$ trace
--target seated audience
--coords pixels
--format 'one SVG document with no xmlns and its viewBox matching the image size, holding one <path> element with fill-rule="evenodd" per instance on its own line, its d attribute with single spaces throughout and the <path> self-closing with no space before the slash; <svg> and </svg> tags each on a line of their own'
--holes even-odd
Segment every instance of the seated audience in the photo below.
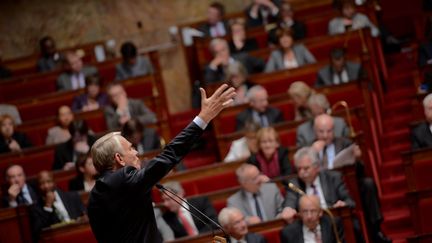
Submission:
<svg viewBox="0 0 432 243">
<path fill-rule="evenodd" d="M 296 81 L 290 85 L 289 90 L 288 88 L 288 93 L 293 102 L 295 106 L 295 116 L 294 120 L 299 121 L 312 118 L 312 114 L 307 104 L 307 102 L 310 96 L 315 93 L 315 91 L 302 81 Z"/>
<path fill-rule="evenodd" d="M 262 173 L 270 178 L 273 178 L 281 176 L 285 176 L 293 173 L 294 172 L 292 168 L 288 157 L 289 153 L 287 148 L 280 146 L 279 137 L 276 131 L 273 127 L 264 127 L 259 130 L 256 135 L 257 139 L 258 152 L 252 155 L 247 161 L 247 163 L 255 165 Z"/>
<path fill-rule="evenodd" d="M 221 210 L 218 217 L 219 222 L 229 236 L 228 242 L 235 243 L 233 242 L 254 243 L 267 243 L 266 239 L 261 235 L 248 231 L 248 227 L 245 220 L 245 217 L 242 212 L 238 209 L 234 207 L 226 207 Z"/>
<path fill-rule="evenodd" d="M 224 162 L 231 162 L 249 158 L 252 154 L 258 151 L 257 145 L 256 134 L 260 127 L 257 123 L 253 122 L 246 122 L 244 129 L 244 136 L 238 139 L 233 141 L 230 147 L 229 151 L 224 160 Z"/>
<path fill-rule="evenodd" d="M 236 97 L 235 95 L 234 100 L 233 105 L 238 105 L 246 103 L 248 103 L 248 93 L 249 89 L 254 85 L 248 80 L 248 75 L 247 71 L 244 66 L 240 63 L 239 62 L 235 62 L 233 63 L 228 65 L 226 72 L 227 72 L 227 79 L 231 86 L 235 88 L 236 90 Z"/>
<path fill-rule="evenodd" d="M 64 192 L 56 187 L 52 173 L 48 171 L 41 171 L 38 175 L 38 187 L 40 194 L 40 200 L 37 206 L 33 208 L 32 213 L 33 225 L 34 231 L 39 232 L 44 228 L 46 228 L 54 224 L 61 223 L 65 223 L 75 221 L 87 221 L 86 212 L 85 208 L 81 200 L 80 195 L 76 192 Z"/>
<path fill-rule="evenodd" d="M 423 100 L 423 104 L 424 112 L 426 120 L 415 127 L 411 133 L 411 148 L 414 149 L 427 148 L 432 147 L 432 128 L 431 130 L 432 124 L 432 94 L 428 94 Z"/>
<path fill-rule="evenodd" d="M 363 195 L 361 198 L 362 203 L 365 213 L 366 222 L 374 240 L 373 242 L 391 242 L 381 231 L 381 225 L 383 218 L 380 208 L 380 205 L 377 188 L 372 178 L 365 176 L 364 167 L 362 163 L 358 161 L 361 157 L 361 151 L 358 145 L 354 145 L 352 149 L 352 162 L 347 159 L 343 161 L 335 161 L 338 154 L 352 145 L 352 142 L 346 138 L 336 137 L 334 134 L 334 119 L 329 115 L 323 114 L 316 117 L 314 123 L 314 128 L 317 139 L 313 144 L 312 147 L 318 154 L 321 164 L 321 170 L 333 169 L 355 163 L 359 190 L 360 194 Z"/>
<path fill-rule="evenodd" d="M 123 126 L 121 134 L 129 141 L 130 141 L 135 148 L 138 152 L 138 155 L 141 155 L 147 152 L 152 150 L 161 149 L 161 139 L 159 135 L 155 129 L 146 127 L 141 124 L 137 119 L 131 119 L 126 122 Z"/>
<path fill-rule="evenodd" d="M 214 2 L 209 5 L 207 12 L 207 22 L 198 27 L 198 30 L 202 32 L 204 35 L 204 37 L 211 37 L 213 38 L 225 36 L 228 32 L 229 30 L 227 22 L 223 19 L 225 13 L 225 9 L 224 5 L 218 2 Z"/>
<path fill-rule="evenodd" d="M 245 20 L 242 18 L 231 19 L 230 24 L 231 35 L 232 39 L 229 43 L 230 53 L 234 54 L 242 52 L 247 52 L 251 51 L 256 50 L 259 48 L 257 41 L 253 38 L 247 38 L 246 28 L 245 24 Z"/>
<path fill-rule="evenodd" d="M 305 37 L 306 33 L 306 28 L 304 24 L 296 19 L 294 16 L 294 12 L 289 2 L 283 2 L 281 6 L 280 16 L 277 23 L 277 27 L 270 30 L 269 35 L 269 42 L 275 45 L 278 45 L 278 39 L 276 35 L 276 33 L 279 28 L 286 29 L 291 29 L 293 32 L 293 39 L 296 40 L 302 39 Z"/>
<path fill-rule="evenodd" d="M 77 171 L 77 176 L 69 181 L 69 187 L 68 187 L 70 191 L 81 191 L 90 192 L 91 190 L 94 186 L 96 181 L 97 173 L 97 172 L 94 166 L 92 158 L 90 153 L 86 153 L 88 154 L 80 154 L 75 165 L 76 173 Z"/>
<path fill-rule="evenodd" d="M 0 116 L 7 114 L 11 116 L 15 122 L 15 125 L 20 125 L 22 124 L 22 120 L 19 112 L 16 106 L 15 105 L 7 104 L 0 104 Z"/>
<path fill-rule="evenodd" d="M 240 62 L 246 69 L 249 74 L 258 73 L 262 71 L 264 67 L 264 61 L 258 58 L 250 56 L 246 53 L 240 53 L 233 55 L 231 55 L 227 41 L 223 39 L 217 38 L 210 41 L 210 50 L 213 56 L 213 58 L 209 64 L 205 67 L 204 74 L 204 80 L 208 83 L 212 83 L 226 80 L 226 70 L 229 64 L 236 62 Z"/>
<path fill-rule="evenodd" d="M 263 25 L 266 25 L 270 23 L 276 22 L 279 12 L 279 1 L 273 0 L 253 0 L 251 4 L 246 8 L 246 14 L 248 18 L 247 23 L 248 27 L 255 27 Z"/>
<path fill-rule="evenodd" d="M 69 132 L 69 125 L 73 122 L 74 118 L 74 114 L 69 106 L 62 106 L 58 109 L 57 116 L 57 121 L 58 125 L 51 128 L 48 131 L 46 142 L 47 145 L 56 144 L 65 142 L 70 139 L 71 135 Z"/>
<path fill-rule="evenodd" d="M 136 46 L 131 42 L 126 42 L 121 45 L 122 62 L 116 65 L 116 80 L 124 80 L 139 76 L 150 74 L 154 72 L 152 64 L 148 57 L 144 56 L 138 55 Z"/>
<path fill-rule="evenodd" d="M 25 134 L 15 131 L 15 123 L 12 117 L 8 114 L 0 116 L 0 153 L 17 152 L 21 151 L 23 148 L 27 148 L 33 146 Z"/>
<path fill-rule="evenodd" d="M 327 216 L 323 216 L 323 211 L 320 206 L 320 198 L 315 195 L 304 195 L 299 200 L 299 219 L 288 225 L 283 228 L 280 234 L 280 238 L 281 242 L 291 243 L 306 242 L 315 242 L 330 243 L 337 242 L 337 238 L 334 234 L 331 218 Z M 338 233 L 338 237 L 341 242 L 345 242 L 343 228 L 339 221 L 335 221 Z"/>
<path fill-rule="evenodd" d="M 262 127 L 267 127 L 274 124 L 285 121 L 282 113 L 279 109 L 275 108 L 269 106 L 268 101 L 268 95 L 266 89 L 260 85 L 256 85 L 250 89 L 248 94 L 249 98 L 249 108 L 248 108 L 237 115 L 236 120 L 236 131 L 242 130 L 247 122 L 254 122 L 258 124 Z"/>
<path fill-rule="evenodd" d="M 95 75 L 99 72 L 95 67 L 89 66 L 84 66 L 80 56 L 73 52 L 67 52 L 65 55 L 66 69 L 68 71 L 61 73 L 57 80 L 57 91 L 70 90 L 76 90 L 85 87 L 85 78 L 89 76 Z"/>
<path fill-rule="evenodd" d="M 314 130 L 314 119 L 310 119 L 310 120 L 303 123 L 297 127 L 296 136 L 296 141 L 297 147 L 309 146 L 316 140 L 316 136 Z M 308 100 L 308 106 L 312 113 L 312 116 L 315 117 L 322 114 L 328 113 L 330 106 L 329 102 L 326 97 L 322 94 L 312 94 Z M 349 137 L 349 129 L 344 119 L 339 117 L 333 117 L 334 125 L 334 132 L 335 136 L 340 137 Z"/>
<path fill-rule="evenodd" d="M 370 28 L 371 34 L 372 36 L 377 37 L 379 34 L 379 29 L 371 22 L 367 16 L 363 14 L 356 11 L 355 3 L 351 0 L 343 0 L 339 6 L 340 16 L 334 18 L 329 22 L 328 29 L 330 35 L 342 34 L 348 31 L 356 30 L 368 27 Z"/>
<path fill-rule="evenodd" d="M 105 107 L 108 103 L 108 99 L 107 95 L 100 90 L 101 88 L 100 80 L 99 76 L 95 75 L 93 76 L 89 76 L 85 78 L 85 93 L 75 97 L 72 104 L 72 110 L 75 112 L 82 112 L 96 110 Z"/>
<path fill-rule="evenodd" d="M 2 202 L 2 207 L 16 207 L 19 205 L 28 205 L 37 202 L 37 195 L 35 191 L 31 186 L 26 183 L 26 176 L 23 168 L 21 165 L 13 164 L 6 168 L 4 173 L 7 184 L 7 188 L 3 191 Z"/>
<path fill-rule="evenodd" d="M 162 216 L 162 212 L 161 212 L 160 208 L 154 206 L 156 205 L 153 203 L 153 209 L 156 221 L 157 229 L 158 227 L 158 232 L 163 240 L 164 242 L 169 241 L 173 241 L 175 237 L 174 236 L 174 232 L 172 231 L 170 227 L 165 221 Z"/>
<path fill-rule="evenodd" d="M 75 168 L 75 164 L 80 154 L 87 154 L 91 146 L 95 141 L 95 137 L 89 134 L 89 130 L 87 124 L 84 120 L 81 120 L 72 122 L 69 126 L 69 133 L 71 134 L 71 138 L 67 141 L 56 146 L 55 148 L 54 159 L 53 170 L 70 170 Z"/>
<path fill-rule="evenodd" d="M 61 68 L 61 65 L 64 60 L 64 58 L 62 54 L 57 51 L 55 42 L 53 38 L 49 36 L 46 36 L 40 40 L 39 43 L 40 48 L 41 56 L 37 62 L 37 69 L 39 72 L 43 72 L 52 71 Z"/>
<path fill-rule="evenodd" d="M 271 52 L 269 59 L 266 64 L 265 68 L 265 72 L 272 72 L 280 70 L 297 68 L 305 65 L 315 63 L 316 59 L 304 45 L 300 43 L 294 43 L 293 35 L 293 31 L 290 29 L 278 29 L 276 34 L 278 39 L 279 48 Z"/>
<path fill-rule="evenodd" d="M 254 224 L 271 220 L 276 219 L 282 208 L 283 198 L 279 189 L 275 183 L 265 183 L 270 179 L 261 173 L 256 166 L 248 164 L 242 164 L 236 171 L 236 173 L 241 189 L 237 192 L 229 197 L 227 201 L 227 206 L 237 208 L 242 212 L 245 217 L 247 224 Z"/>
<path fill-rule="evenodd" d="M 330 56 L 330 64 L 324 67 L 319 70 L 317 76 L 317 80 L 315 83 L 315 87 L 320 87 L 325 86 L 336 85 L 353 81 L 357 80 L 362 77 L 362 69 L 361 64 L 345 60 L 345 51 L 341 48 L 336 48 L 331 51 Z"/>
<path fill-rule="evenodd" d="M 156 115 L 146 106 L 142 100 L 128 98 L 125 90 L 123 86 L 119 83 L 112 83 L 107 87 L 107 91 L 111 104 L 105 107 L 104 112 L 105 117 L 108 129 L 110 130 L 119 129 L 128 121 L 132 118 L 134 118 L 144 125 L 152 124 L 157 122 Z"/>
<path fill-rule="evenodd" d="M 170 226 L 173 231 L 176 238 L 187 236 L 192 236 L 209 231 L 210 231 L 209 227 L 191 215 L 192 214 L 182 207 L 176 202 L 165 194 L 162 194 L 163 204 L 167 210 L 162 216 L 166 223 Z M 203 197 L 186 200 L 196 208 L 202 212 L 207 216 L 215 221 L 217 220 L 217 215 L 215 210 L 208 199 L 209 198 Z M 185 197 L 185 193 L 182 187 L 179 182 L 174 181 L 163 183 L 164 187 L 178 195 L 183 198 Z M 195 209 L 189 208 L 194 214 L 198 214 Z M 173 197 L 171 193 L 167 192 L 171 197 Z"/>
</svg>

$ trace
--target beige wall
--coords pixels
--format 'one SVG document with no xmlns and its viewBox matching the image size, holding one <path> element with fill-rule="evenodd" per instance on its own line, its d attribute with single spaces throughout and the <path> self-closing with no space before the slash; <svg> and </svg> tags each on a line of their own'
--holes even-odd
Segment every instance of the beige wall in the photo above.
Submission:
<svg viewBox="0 0 432 243">
<path fill-rule="evenodd" d="M 173 25 L 199 20 L 205 18 L 207 6 L 213 1 L 207 0 L 75 0 L 25 0 L 21 1 L 3 0 L 0 3 L 0 50 L 4 60 L 31 54 L 38 51 L 38 40 L 45 35 L 50 35 L 55 39 L 59 48 L 101 40 L 114 39 L 119 46 L 124 40 L 132 40 L 141 48 L 169 42 L 168 28 Z M 169 97 L 170 112 L 182 111 L 188 109 L 190 104 L 189 85 L 181 51 L 179 47 L 161 51 L 161 61 Z M 220 0 L 226 7 L 228 13 L 242 10 L 250 0 Z M 137 21 L 142 21 L 142 29 L 137 28 Z"/>
</svg>

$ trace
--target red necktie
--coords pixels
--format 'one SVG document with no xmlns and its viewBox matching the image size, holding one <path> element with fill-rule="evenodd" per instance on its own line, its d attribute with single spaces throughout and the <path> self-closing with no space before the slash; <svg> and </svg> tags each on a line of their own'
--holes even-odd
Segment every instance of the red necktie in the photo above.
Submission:
<svg viewBox="0 0 432 243">
<path fill-rule="evenodd" d="M 193 227 L 187 219 L 182 210 L 179 210 L 178 215 L 178 216 L 180 220 L 183 225 L 184 228 L 189 236 L 192 236 L 196 234 L 195 231 Z"/>
</svg>

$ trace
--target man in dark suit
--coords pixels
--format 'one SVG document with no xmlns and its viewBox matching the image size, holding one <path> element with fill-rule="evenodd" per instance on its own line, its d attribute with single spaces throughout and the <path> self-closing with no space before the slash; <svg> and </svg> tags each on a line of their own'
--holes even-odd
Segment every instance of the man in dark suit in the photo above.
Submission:
<svg viewBox="0 0 432 243">
<path fill-rule="evenodd" d="M 72 137 L 67 141 L 56 146 L 55 148 L 54 157 L 53 170 L 69 170 L 75 168 L 75 163 L 79 155 L 88 153 L 91 146 L 95 140 L 94 136 L 89 134 L 89 130 L 87 124 L 84 120 L 81 120 L 72 122 L 69 126 L 69 131 Z"/>
<path fill-rule="evenodd" d="M 115 82 L 110 84 L 107 88 L 107 93 L 112 104 L 105 107 L 104 113 L 108 129 L 112 130 L 121 128 L 124 124 L 132 118 L 139 120 L 143 125 L 154 124 L 157 120 L 156 115 L 146 106 L 142 100 L 128 98 L 123 86 L 119 83 Z"/>
<path fill-rule="evenodd" d="M 197 219 L 191 214 L 200 215 L 194 208 L 188 208 L 193 212 L 191 213 L 178 204 L 178 203 L 171 198 L 164 193 L 162 193 L 163 204 L 167 209 L 162 216 L 165 221 L 170 227 L 174 233 L 176 239 L 177 238 L 187 236 L 192 236 L 212 230 L 214 227 L 210 222 L 211 228 L 210 228 L 203 223 L 198 219 Z M 187 202 L 194 206 L 197 209 L 215 221 L 217 221 L 217 215 L 215 210 L 211 204 L 207 197 L 200 197 L 187 200 Z M 164 183 L 164 187 L 171 191 L 175 193 L 179 196 L 184 199 L 185 193 L 182 187 L 179 182 L 173 181 L 168 182 Z M 182 205 L 188 207 L 186 203 Z"/>
<path fill-rule="evenodd" d="M 362 69 L 361 64 L 345 60 L 345 51 L 340 48 L 336 48 L 331 51 L 330 56 L 330 64 L 326 66 L 319 70 L 317 76 L 317 80 L 315 83 L 315 87 L 320 87 L 325 86 L 336 85 L 353 81 L 357 80 L 362 77 L 363 73 Z"/>
<path fill-rule="evenodd" d="M 258 73 L 263 71 L 265 64 L 263 60 L 255 57 L 250 56 L 246 53 L 240 53 L 233 55 L 231 55 L 228 43 L 225 39 L 217 38 L 210 41 L 210 50 L 213 54 L 213 58 L 210 62 L 205 68 L 204 73 L 204 78 L 205 82 L 209 83 L 213 83 L 217 82 L 222 81 L 226 78 L 226 70 L 230 64 L 236 62 L 240 62 L 246 69 L 249 74 Z"/>
<path fill-rule="evenodd" d="M 284 118 L 282 113 L 279 109 L 275 108 L 269 106 L 268 100 L 268 96 L 267 92 L 264 87 L 259 85 L 255 85 L 250 89 L 248 93 L 249 99 L 249 103 L 250 107 L 245 110 L 237 115 L 236 120 L 236 130 L 238 131 L 244 128 L 245 124 L 248 122 L 254 122 L 258 124 L 262 127 L 267 127 L 272 125 L 276 123 L 283 122 Z"/>
<path fill-rule="evenodd" d="M 42 229 L 57 223 L 68 222 L 75 220 L 81 221 L 82 220 L 87 220 L 86 215 L 85 208 L 78 193 L 76 192 L 64 192 L 55 187 L 55 183 L 53 177 L 52 172 L 46 171 L 41 171 L 38 175 L 38 185 L 41 199 L 36 207 L 32 208 L 32 214 L 33 226 L 36 231 L 40 231 Z"/>
<path fill-rule="evenodd" d="M 249 27 L 257 27 L 262 25 L 266 25 L 270 23 L 276 22 L 279 12 L 279 7 L 282 1 L 278 0 L 255 0 L 246 8 L 247 22 Z"/>
<path fill-rule="evenodd" d="M 198 30 L 204 33 L 204 37 L 212 37 L 212 38 L 225 36 L 228 32 L 229 30 L 227 22 L 223 19 L 225 12 L 225 8 L 221 3 L 215 2 L 211 4 L 210 4 L 208 8 L 207 15 L 207 22 L 198 27 Z"/>
<path fill-rule="evenodd" d="M 350 163 L 355 164 L 359 190 L 362 196 L 361 199 L 365 215 L 369 230 L 375 242 L 391 242 L 381 230 L 381 225 L 383 218 L 381 211 L 377 188 L 372 178 L 366 177 L 363 163 L 360 161 L 361 157 L 361 151 L 358 145 L 353 145 L 352 150 L 352 158 Z M 317 139 L 313 144 L 312 147 L 318 152 L 322 169 L 327 170 L 345 166 L 345 165 L 335 161 L 336 156 L 342 151 L 346 149 L 352 145 L 352 141 L 346 138 L 334 137 L 334 127 L 333 118 L 325 113 L 315 118 L 314 127 Z"/>
<path fill-rule="evenodd" d="M 303 195 L 299 201 L 299 213 L 300 219 L 286 226 L 281 232 L 280 236 L 281 242 L 288 243 L 318 242 L 327 243 L 332 243 L 337 242 L 333 231 L 331 219 L 327 216 L 323 216 L 323 212 L 320 206 L 320 198 L 314 195 Z M 344 238 L 343 227 L 336 222 L 340 241 L 345 242 Z"/>
<path fill-rule="evenodd" d="M 3 190 L 2 207 L 16 207 L 19 205 L 28 205 L 37 202 L 37 195 L 33 189 L 33 188 L 29 186 L 26 182 L 26 177 L 23 168 L 19 165 L 14 164 L 5 169 L 5 178 L 8 184 L 7 190 Z"/>
<path fill-rule="evenodd" d="M 223 109 L 231 105 L 235 95 L 234 88 L 227 89 L 228 85 L 224 84 L 208 99 L 204 89 L 200 89 L 202 98 L 200 114 L 190 124 L 165 147 L 161 154 L 149 161 L 145 167 L 141 169 L 141 163 L 137 156 L 137 152 L 128 141 L 117 132 L 107 134 L 96 141 L 91 150 L 94 164 L 100 175 L 90 195 L 88 209 L 88 213 L 93 233 L 99 242 L 162 242 L 157 230 L 151 196 L 152 187 L 175 166 L 179 163 L 202 134 L 208 123 Z"/>
<path fill-rule="evenodd" d="M 423 104 L 424 112 L 426 120 L 418 125 L 412 130 L 411 135 L 411 145 L 412 149 L 428 148 L 432 147 L 432 94 L 428 94 L 423 100 Z"/>
<path fill-rule="evenodd" d="M 67 70 L 66 72 L 61 73 L 57 80 L 57 90 L 61 91 L 66 90 L 76 90 L 85 87 L 85 78 L 89 76 L 93 76 L 98 74 L 98 70 L 94 67 L 90 66 L 84 66 L 80 56 L 73 52 L 69 52 L 65 54 Z"/>
<path fill-rule="evenodd" d="M 248 231 L 248 227 L 243 214 L 240 210 L 234 207 L 226 207 L 221 210 L 218 217 L 218 220 L 221 225 L 230 236 L 227 243 L 234 243 L 238 242 L 247 243 L 267 243 L 266 239 L 261 235 L 254 233 Z"/>
</svg>

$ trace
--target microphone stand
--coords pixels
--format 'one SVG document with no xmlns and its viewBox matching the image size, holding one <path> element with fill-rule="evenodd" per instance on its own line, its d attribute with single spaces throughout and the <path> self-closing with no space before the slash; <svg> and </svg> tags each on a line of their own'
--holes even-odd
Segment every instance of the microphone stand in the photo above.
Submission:
<svg viewBox="0 0 432 243">
<path fill-rule="evenodd" d="M 325 208 L 322 208 L 320 207 L 323 211 L 329 215 L 332 226 L 334 236 L 335 235 L 337 243 L 341 243 L 341 242 L 336 225 L 334 220 L 334 216 L 332 212 L 329 210 Z M 303 196 L 304 195 L 306 195 L 306 193 L 298 187 L 291 183 L 289 183 L 288 186 L 291 190 Z"/>
<path fill-rule="evenodd" d="M 184 199 L 176 194 L 176 193 L 166 188 L 160 184 L 159 183 L 155 185 L 159 190 L 186 210 L 195 218 L 197 219 L 211 229 L 213 237 L 213 243 L 227 243 L 226 239 L 228 235 L 221 225 L 210 218 Z M 193 213 L 190 209 L 186 208 L 182 203 L 182 202 L 186 203 L 188 206 L 192 208 L 202 216 L 214 225 L 216 226 L 222 231 L 226 238 L 219 236 L 215 236 L 214 230 L 211 226 L 199 217 Z M 174 197 L 181 200 L 179 201 L 177 200 Z"/>
<path fill-rule="evenodd" d="M 333 112 L 336 107 L 341 106 L 344 108 L 345 113 L 346 117 L 350 130 L 350 135 L 353 139 L 356 135 L 356 133 L 352 124 L 351 116 L 348 104 L 346 101 L 342 100 L 337 102 L 331 107 L 331 113 Z"/>
</svg>

